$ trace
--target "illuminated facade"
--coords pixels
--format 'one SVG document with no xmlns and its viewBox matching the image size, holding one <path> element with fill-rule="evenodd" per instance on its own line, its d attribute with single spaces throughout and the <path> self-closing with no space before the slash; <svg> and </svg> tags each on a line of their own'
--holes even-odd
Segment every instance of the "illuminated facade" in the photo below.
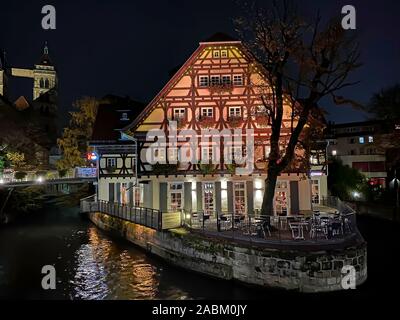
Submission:
<svg viewBox="0 0 400 320">
<path fill-rule="evenodd" d="M 254 65 L 242 46 L 241 42 L 221 34 L 217 34 L 206 41 L 200 42 L 199 46 L 180 69 L 176 72 L 160 92 L 123 131 L 134 137 L 137 141 L 138 152 L 136 194 L 135 202 L 140 205 L 165 211 L 184 210 L 188 212 L 234 212 L 240 214 L 249 214 L 261 208 L 268 162 L 270 128 L 267 114 L 260 98 L 260 90 L 266 87 L 263 75 Z M 275 199 L 275 213 L 281 215 L 295 215 L 312 211 L 312 188 L 309 169 L 295 163 L 292 167 L 281 174 L 278 180 Z M 121 177 L 112 182 L 105 180 L 99 184 L 99 197 L 103 200 L 124 201 L 121 191 L 132 181 Z M 226 155 L 238 155 L 246 158 L 248 151 L 246 129 L 251 130 L 251 135 L 254 142 L 254 168 L 248 174 L 238 174 L 239 164 L 226 161 Z M 187 143 L 187 135 L 181 130 L 191 130 L 199 141 L 195 151 L 196 161 L 186 162 L 182 160 L 182 155 L 188 152 L 184 147 Z M 290 135 L 291 109 L 288 103 L 285 107 L 281 133 L 281 146 L 283 151 Z M 216 143 L 211 137 L 222 132 L 232 132 L 246 143 L 239 147 L 234 141 L 222 144 L 222 139 Z M 149 139 L 148 134 L 151 130 L 157 130 L 167 136 L 166 149 L 153 147 L 154 139 Z M 323 170 L 313 180 L 322 181 L 318 192 L 326 190 L 326 176 Z M 169 140 L 173 131 L 171 121 L 176 123 L 178 139 L 177 145 L 172 145 Z M 204 142 L 204 130 L 211 130 L 208 141 Z M 204 162 L 213 160 L 212 164 L 204 164 Z M 155 158 L 159 163 L 152 163 Z"/>
</svg>

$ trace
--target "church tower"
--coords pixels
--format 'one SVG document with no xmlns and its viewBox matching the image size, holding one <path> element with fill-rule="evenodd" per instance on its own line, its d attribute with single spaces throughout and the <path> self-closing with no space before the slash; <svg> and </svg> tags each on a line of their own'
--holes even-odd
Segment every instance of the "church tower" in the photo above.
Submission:
<svg viewBox="0 0 400 320">
<path fill-rule="evenodd" d="M 33 92 L 33 100 L 37 100 L 41 96 L 47 93 L 51 93 L 53 95 L 57 96 L 57 74 L 54 66 L 50 59 L 47 41 L 43 50 L 43 53 L 38 63 L 34 65 L 33 74 L 34 81 Z"/>
</svg>

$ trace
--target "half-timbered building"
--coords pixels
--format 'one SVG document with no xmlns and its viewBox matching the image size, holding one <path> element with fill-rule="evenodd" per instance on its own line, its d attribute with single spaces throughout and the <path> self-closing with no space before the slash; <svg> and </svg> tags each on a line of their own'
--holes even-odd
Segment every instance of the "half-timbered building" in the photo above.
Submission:
<svg viewBox="0 0 400 320">
<path fill-rule="evenodd" d="M 268 116 L 259 95 L 266 82 L 261 71 L 252 62 L 240 42 L 226 35 L 217 34 L 200 44 L 189 58 L 138 116 L 128 120 L 125 127 L 115 128 L 116 134 L 134 138 L 128 143 L 130 151 L 120 149 L 121 142 L 126 145 L 120 135 L 116 138 L 113 146 L 101 152 L 100 165 L 99 196 L 101 200 L 136 204 L 141 206 L 168 211 L 184 210 L 188 212 L 233 212 L 237 214 L 249 214 L 261 208 L 268 163 L 270 129 Z M 312 210 L 312 181 L 320 186 L 326 186 L 326 176 L 323 170 L 310 179 L 310 167 L 300 165 L 293 164 L 279 176 L 274 203 L 276 215 L 295 215 Z M 288 102 L 284 110 L 280 141 L 283 151 L 290 135 L 292 111 Z M 254 167 L 250 172 L 238 174 L 237 168 L 241 166 L 238 162 L 227 161 L 226 154 L 247 157 L 250 153 L 254 161 Z M 187 153 L 185 132 L 194 132 L 196 137 L 195 158 L 188 162 L 182 161 L 182 153 Z M 250 132 L 252 144 L 235 144 L 235 138 L 229 143 L 211 139 L 218 132 L 232 132 L 234 137 L 238 135 L 243 142 Z M 149 132 L 163 133 L 167 139 L 163 142 L 166 148 L 153 148 L 156 139 L 149 137 Z M 177 143 L 170 144 L 171 134 L 176 129 Z M 204 130 L 209 130 L 209 141 L 204 141 Z M 314 186 L 313 192 L 325 192 L 323 188 Z M 134 170 L 124 168 L 134 165 Z M 108 153 L 114 147 L 116 152 Z M 110 173 L 109 167 L 116 169 Z"/>
</svg>

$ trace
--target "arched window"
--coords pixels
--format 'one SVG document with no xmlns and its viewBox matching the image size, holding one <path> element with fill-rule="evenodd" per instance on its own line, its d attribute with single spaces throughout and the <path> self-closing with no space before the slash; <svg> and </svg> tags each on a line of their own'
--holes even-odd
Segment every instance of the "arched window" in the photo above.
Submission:
<svg viewBox="0 0 400 320">
<path fill-rule="evenodd" d="M 45 88 L 49 88 L 50 84 L 49 85 L 49 80 L 47 79 L 45 79 L 45 83 L 43 84 L 45 84 Z"/>
<path fill-rule="evenodd" d="M 44 88 L 44 81 L 42 77 L 39 82 L 39 84 L 40 88 Z"/>
</svg>

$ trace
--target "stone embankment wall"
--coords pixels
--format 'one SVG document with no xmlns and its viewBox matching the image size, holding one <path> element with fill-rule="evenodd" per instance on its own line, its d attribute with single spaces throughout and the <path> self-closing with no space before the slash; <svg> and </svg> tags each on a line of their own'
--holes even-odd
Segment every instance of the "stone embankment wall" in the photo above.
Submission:
<svg viewBox="0 0 400 320">
<path fill-rule="evenodd" d="M 353 244 L 340 249 L 325 250 L 321 247 L 316 250 L 281 249 L 271 248 L 206 237 L 200 234 L 189 233 L 183 228 L 160 232 L 149 228 L 100 213 L 89 213 L 92 222 L 102 229 L 116 233 L 133 243 L 177 266 L 211 276 L 228 280 L 237 280 L 248 284 L 296 290 L 306 292 L 316 292 L 342 290 L 342 277 L 341 270 L 344 265 L 355 266 L 357 286 L 367 279 L 367 258 L 366 243 L 360 239 Z"/>
</svg>

